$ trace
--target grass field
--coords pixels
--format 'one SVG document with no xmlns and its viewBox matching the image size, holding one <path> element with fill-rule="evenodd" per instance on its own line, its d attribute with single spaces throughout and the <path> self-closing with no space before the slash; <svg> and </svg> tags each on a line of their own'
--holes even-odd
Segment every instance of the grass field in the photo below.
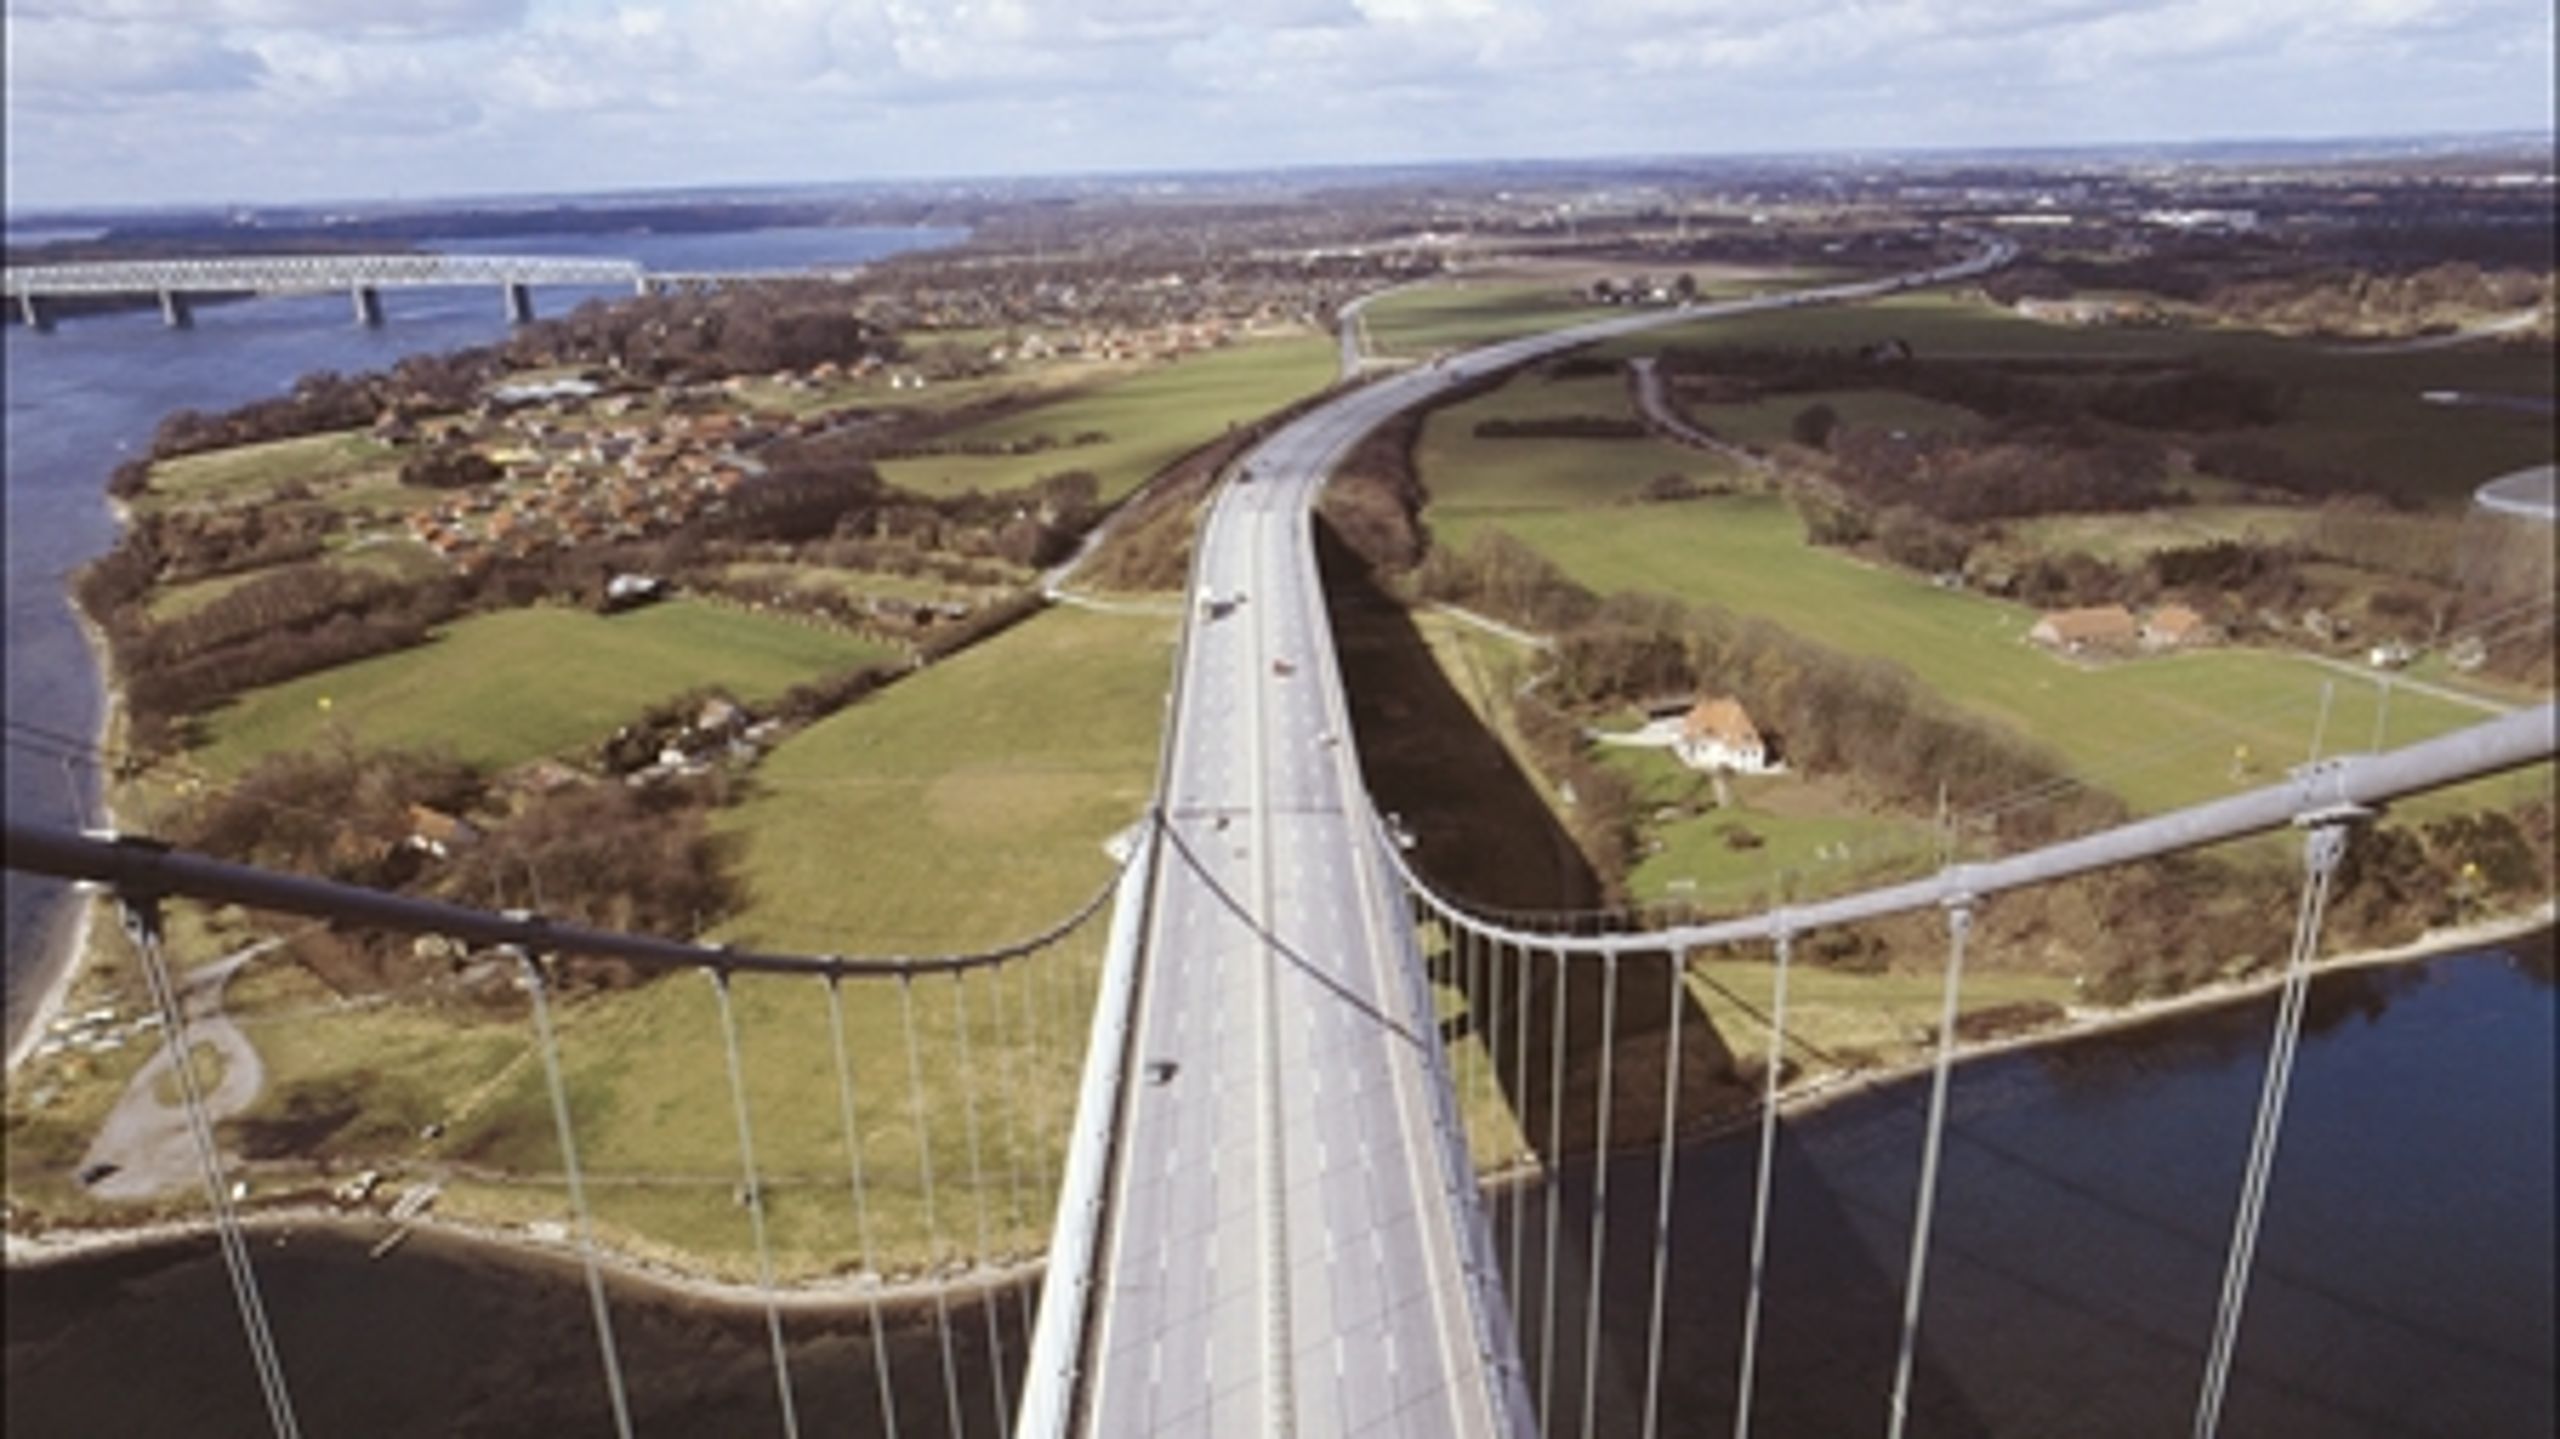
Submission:
<svg viewBox="0 0 2560 1439">
<path fill-rule="evenodd" d="M 1939 589 L 1909 576 L 1807 546 L 1792 510 L 1772 496 L 1732 496 L 1665 506 L 1579 508 L 1488 515 L 1467 513 L 1463 478 L 1426 471 L 1426 482 L 1451 505 L 1431 517 L 1440 542 L 1462 545 L 1483 529 L 1497 526 L 1528 542 L 1594 589 L 1653 591 L 1769 618 L 1827 646 L 1901 663 L 1952 702 L 2016 729 L 2055 750 L 2074 773 L 2117 793 L 2140 810 L 2159 810 L 2270 782 L 2309 754 L 2326 684 L 2336 686 L 2325 749 L 2363 748 L 2374 735 L 2379 686 L 2292 657 L 2253 651 L 2211 650 L 2105 666 L 2085 666 L 2052 657 L 2024 642 L 2033 611 L 1978 595 Z M 2480 711 L 2405 691 L 2389 701 L 2383 738 L 2400 744 L 2477 721 Z M 2246 746 L 2247 764 L 2234 778 L 2235 750 Z"/>
<path fill-rule="evenodd" d="M 2465 501 L 2476 486 L 2505 472 L 2550 460 L 2555 423 L 2547 416 L 2428 404 L 2419 396 L 2433 388 L 2551 396 L 2553 384 L 2549 354 L 2487 345 L 2422 352 L 2372 355 L 2334 353 L 2324 345 L 2251 331 L 2072 327 L 2027 320 L 1978 299 L 1926 292 L 1863 305 L 1782 311 L 1685 323 L 1605 342 L 1594 353 L 1621 357 L 1655 353 L 1667 345 L 1855 347 L 1899 336 L 1922 359 L 2129 358 L 2190 359 L 2267 376 L 2299 393 L 2295 411 L 2277 425 L 2246 431 L 2246 437 L 2278 446 L 2301 460 L 2353 469 L 2449 504 Z"/>
<path fill-rule="evenodd" d="M 1605 308 L 1585 303 L 1560 279 L 1483 278 L 1459 279 L 1396 291 L 1373 301 L 1361 311 L 1371 353 L 1393 357 L 1418 357 L 1436 350 L 1459 348 L 1558 328 L 1606 313 Z"/>
<path fill-rule="evenodd" d="M 1807 1077 L 1854 1067 L 1907 1063 L 1931 1051 L 1943 996 L 1943 978 L 1936 972 L 1853 974 L 1798 961 L 1789 968 L 1787 1026 L 1792 1060 L 1805 1066 Z M 1755 958 L 1704 958 L 1691 961 L 1690 989 L 1724 1041 L 1740 1054 L 1758 1056 L 1766 1053 L 1770 1029 L 1758 1016 L 1767 1014 L 1774 991 L 1775 967 Z M 1974 968 L 1966 973 L 1958 999 L 1962 1015 L 2023 1002 L 2070 1003 L 2077 993 L 2072 980 L 2061 976 Z M 1807 1057 L 1805 1044 L 1850 1063 L 1840 1066 Z"/>
<path fill-rule="evenodd" d="M 1724 913 L 1754 898 L 1811 897 L 1902 872 L 1933 854 L 1929 827 L 1902 817 L 1875 814 L 1837 776 L 1733 776 L 1727 783 L 1731 806 L 1715 807 L 1712 779 L 1679 763 L 1668 749 L 1609 746 L 1596 751 L 1602 761 L 1636 783 L 1640 811 L 1657 817 L 1644 827 L 1656 847 L 1638 862 L 1628 881 L 1634 898 L 1642 902 L 1675 900 Z"/>
<path fill-rule="evenodd" d="M 736 837 L 752 903 L 720 933 L 738 942 L 846 952 L 926 952 L 1009 939 L 1052 923 L 1089 895 L 1111 870 L 1102 842 L 1140 817 L 1152 787 L 1173 627 L 1167 620 L 1059 608 L 964 652 L 789 739 L 758 768 L 752 797 L 721 816 L 721 827 Z"/>
<path fill-rule="evenodd" d="M 161 461 L 152 466 L 150 488 L 143 505 L 168 505 L 236 498 L 241 491 L 269 489 L 291 481 L 316 484 L 394 465 L 397 452 L 362 431 L 345 430 L 223 449 Z"/>
<path fill-rule="evenodd" d="M 1336 351 L 1328 337 L 1311 335 L 1243 344 L 1191 356 L 1078 390 L 944 437 L 947 443 L 1025 440 L 1045 433 L 1061 443 L 1057 448 L 1025 455 L 934 455 L 881 462 L 879 469 L 890 482 L 908 490 L 936 495 L 1017 489 L 1053 473 L 1082 469 L 1096 474 L 1106 501 L 1126 494 L 1173 460 L 1227 431 L 1325 388 L 1335 377 Z M 1085 431 L 1108 437 L 1098 443 L 1069 446 L 1065 442 Z"/>
<path fill-rule="evenodd" d="M 792 737 L 758 769 L 752 798 L 721 816 L 753 898 L 717 935 L 741 943 L 851 954 L 952 953 L 1028 935 L 1064 919 L 1114 872 L 1102 844 L 1141 815 L 1152 783 L 1171 635 L 1167 622 L 1060 609 L 1032 620 Z M 877 1239 L 901 1270 L 975 1251 L 980 1200 L 994 1251 L 1027 1257 L 1045 1241 L 1107 909 L 1059 946 L 1004 974 L 918 979 L 910 989 L 939 1202 L 937 1246 L 928 1227 L 898 982 L 848 982 L 842 991 Z M 282 1116 L 295 1096 L 361 1096 L 361 1108 L 323 1148 L 348 1162 L 467 1165 L 442 1207 L 492 1221 L 567 1218 L 546 1090 L 525 1023 L 387 1006 L 293 1021 L 326 998 L 297 971 L 274 969 L 234 994 L 278 1080 L 259 1113 Z M 629 991 L 569 1000 L 556 1015 L 583 1161 L 603 1231 L 619 1246 L 741 1279 L 752 1274 L 718 1012 L 709 981 L 687 972 Z M 787 1275 L 810 1276 L 849 1269 L 857 1252 L 823 988 L 818 981 L 741 976 L 732 991 L 778 1263 Z M 962 1063 L 961 1005 L 968 1006 L 968 1066 Z M 446 1126 L 439 1141 L 415 1139 L 429 1122 Z M 977 1183 L 968 1137 L 975 1105 Z"/>
<path fill-rule="evenodd" d="M 594 742 L 651 704 L 697 686 L 724 685 L 744 699 L 768 698 L 807 678 L 894 656 L 890 647 L 835 630 L 679 599 L 612 617 L 552 606 L 509 611 L 463 619 L 426 645 L 348 664 L 249 693 L 211 715 L 198 761 L 217 774 L 235 773 L 261 755 L 284 748 L 337 742 L 340 736 L 364 746 L 442 746 L 474 766 L 500 767 Z"/>
<path fill-rule="evenodd" d="M 1646 436 L 1629 439 L 1478 437 L 1473 430 L 1483 420 L 1592 415 L 1631 420 L 1635 412 L 1624 380 L 1616 375 L 1554 378 L 1535 370 L 1497 391 L 1435 412 L 1426 423 L 1416 458 L 1425 476 L 1455 476 L 1446 496 L 1435 492 L 1435 503 L 1470 510 L 1600 504 L 1633 499 L 1649 480 L 1675 472 L 1700 483 L 1733 477 L 1735 467 L 1718 457 Z"/>
</svg>

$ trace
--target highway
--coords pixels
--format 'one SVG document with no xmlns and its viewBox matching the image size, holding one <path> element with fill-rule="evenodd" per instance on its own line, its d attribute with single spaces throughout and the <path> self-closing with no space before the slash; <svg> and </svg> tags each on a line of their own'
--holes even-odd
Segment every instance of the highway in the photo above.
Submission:
<svg viewBox="0 0 2560 1439">
<path fill-rule="evenodd" d="M 1885 292 L 1910 280 L 1632 314 L 1489 347 L 1342 393 L 1257 446 L 1217 496 L 1201 528 L 1162 781 L 1165 833 L 1144 918 L 1132 1032 L 1077 1406 L 1080 1432 L 1093 1435 L 1527 1435 L 1534 1426 L 1488 1233 L 1458 1128 L 1410 913 L 1364 794 L 1316 566 L 1309 511 L 1326 477 L 1354 442 L 1388 417 L 1462 380 L 1594 339 L 1684 320 Z M 2006 260 L 2000 248 L 1917 280 L 1955 279 Z"/>
</svg>

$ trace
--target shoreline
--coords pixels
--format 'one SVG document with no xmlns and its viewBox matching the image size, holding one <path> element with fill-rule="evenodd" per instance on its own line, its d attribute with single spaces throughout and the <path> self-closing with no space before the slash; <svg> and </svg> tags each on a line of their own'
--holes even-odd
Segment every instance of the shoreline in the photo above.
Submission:
<svg viewBox="0 0 2560 1439">
<path fill-rule="evenodd" d="M 612 1282 L 647 1292 L 660 1301 L 759 1310 L 768 1303 L 800 1313 L 905 1309 L 938 1299 L 973 1298 L 1032 1281 L 1044 1271 L 1045 1259 L 970 1270 L 947 1279 L 868 1283 L 849 1274 L 764 1287 L 721 1279 L 599 1242 L 594 1251 L 597 1267 Z M 2053 1028 L 1959 1045 L 1952 1061 L 1957 1065 L 2109 1035 L 2262 998 L 2283 985 L 2281 970 L 2114 1009 L 2073 1011 L 2066 1023 Z M 207 1217 L 122 1226 L 74 1229 L 36 1236 L 5 1232 L 5 1270 L 28 1269 L 134 1254 L 201 1240 L 214 1229 Z M 2312 977 L 2444 958 L 2551 929 L 2560 913 L 2560 903 L 2547 899 L 2530 911 L 2425 933 L 2404 944 L 2341 954 L 2314 964 Z M 575 1240 L 537 1235 L 528 1228 L 424 1215 L 404 1226 L 427 1241 L 503 1262 L 575 1272 L 583 1265 Z M 1924 1060 L 1828 1075 L 1780 1094 L 1779 1115 L 1798 1120 L 1861 1095 L 1929 1075 L 1933 1061 Z M 308 1204 L 244 1214 L 244 1230 L 283 1237 L 314 1231 L 378 1240 L 402 1225 Z M 1757 1127 L 1757 1110 L 1695 1126 L 1680 1135 L 1681 1145 L 1723 1141 Z M 1480 1187 L 1498 1189 L 1536 1181 L 1536 1168 L 1514 1165 L 1477 1174 Z"/>
<path fill-rule="evenodd" d="M 943 1281 L 906 1279 L 871 1282 L 847 1273 L 805 1282 L 779 1282 L 771 1289 L 687 1271 L 598 1242 L 594 1252 L 597 1268 L 608 1284 L 641 1291 L 655 1301 L 761 1311 L 768 1303 L 793 1312 L 866 1312 L 876 1302 L 884 1313 L 924 1309 L 937 1300 L 967 1300 L 997 1294 L 1036 1280 L 1045 1269 L 1045 1260 L 972 1268 Z M 326 1234 L 356 1242 L 378 1242 L 399 1233 L 473 1257 L 524 1268 L 555 1270 L 575 1279 L 584 1259 L 574 1239 L 537 1236 L 525 1228 L 427 1215 L 403 1223 L 379 1214 L 356 1214 L 312 1203 L 243 1213 L 242 1232 L 283 1242 L 301 1234 Z M 205 1241 L 215 1232 L 210 1218 L 195 1217 L 34 1237 L 6 1232 L 4 1271 L 32 1270 L 147 1253 Z"/>
<path fill-rule="evenodd" d="M 83 971 L 97 912 L 96 896 L 79 884 L 66 884 L 63 902 L 75 909 L 69 923 L 53 926 L 65 932 L 58 951 L 38 957 L 37 968 L 43 971 L 35 1002 L 25 1013 L 18 1031 L 9 1036 L 4 1075 L 10 1083 L 63 1009 L 76 980 Z M 113 672 L 112 654 L 104 632 L 68 592 L 63 597 L 89 655 L 97 687 L 98 711 L 91 744 L 101 763 L 94 772 L 96 789 L 93 798 L 101 818 L 111 827 L 115 821 L 104 758 L 112 752 L 122 713 L 122 694 Z M 120 536 L 130 523 L 129 508 L 111 495 L 107 502 Z"/>
</svg>

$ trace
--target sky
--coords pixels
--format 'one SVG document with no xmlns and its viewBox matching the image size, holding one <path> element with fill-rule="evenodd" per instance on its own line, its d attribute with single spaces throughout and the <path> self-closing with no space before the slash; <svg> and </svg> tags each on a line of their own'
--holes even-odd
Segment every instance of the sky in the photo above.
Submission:
<svg viewBox="0 0 2560 1439">
<path fill-rule="evenodd" d="M 2546 131 L 2553 125 L 2552 0 L 540 0 L 6 0 L 6 200 L 11 215 L 75 205 L 296 202 L 679 186 L 1404 162 Z"/>
</svg>

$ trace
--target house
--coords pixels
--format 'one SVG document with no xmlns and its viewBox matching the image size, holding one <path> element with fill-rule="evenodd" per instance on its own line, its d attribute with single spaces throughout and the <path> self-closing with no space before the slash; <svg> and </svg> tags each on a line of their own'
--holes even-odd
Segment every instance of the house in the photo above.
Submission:
<svg viewBox="0 0 2560 1439">
<path fill-rule="evenodd" d="M 2209 626 L 2200 614 L 2184 604 L 2172 603 L 2157 608 L 2143 621 L 2139 637 L 2141 648 L 2153 651 L 2186 647 L 2204 642 L 2209 638 Z"/>
<path fill-rule="evenodd" d="M 1713 697 L 1699 701 L 1684 717 L 1673 749 L 1682 763 L 1696 769 L 1719 769 L 1751 774 L 1771 773 L 1780 767 L 1771 761 L 1765 741 L 1738 700 L 1728 697 Z"/>
<path fill-rule="evenodd" d="M 406 841 L 409 846 L 439 859 L 449 858 L 453 852 L 469 846 L 480 838 L 479 830 L 457 817 L 422 804 L 412 804 L 408 808 L 411 831 Z"/>
<path fill-rule="evenodd" d="M 2041 645 L 2075 655 L 2089 649 L 2120 649 L 2133 647 L 2139 635 L 2133 615 L 2121 604 L 2053 611 L 2046 614 L 2030 630 L 2027 638 Z"/>
</svg>

